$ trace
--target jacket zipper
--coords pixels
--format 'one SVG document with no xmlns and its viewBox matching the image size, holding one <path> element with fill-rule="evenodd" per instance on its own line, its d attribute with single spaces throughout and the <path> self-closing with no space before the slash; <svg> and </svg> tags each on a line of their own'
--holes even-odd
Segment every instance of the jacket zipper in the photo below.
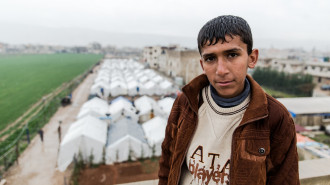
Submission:
<svg viewBox="0 0 330 185">
<path fill-rule="evenodd" d="M 233 159 L 233 153 L 234 137 L 236 130 L 240 127 L 249 123 L 251 123 L 255 121 L 263 119 L 269 116 L 267 115 L 264 116 L 250 120 L 246 122 L 241 125 L 240 125 L 236 128 L 235 129 L 232 136 L 231 151 L 230 166 L 229 179 L 229 183 L 230 185 L 232 181 L 231 177 L 232 177 L 231 173 L 232 175 L 232 170 L 233 170 L 232 166 L 233 162 L 232 157 Z"/>
</svg>

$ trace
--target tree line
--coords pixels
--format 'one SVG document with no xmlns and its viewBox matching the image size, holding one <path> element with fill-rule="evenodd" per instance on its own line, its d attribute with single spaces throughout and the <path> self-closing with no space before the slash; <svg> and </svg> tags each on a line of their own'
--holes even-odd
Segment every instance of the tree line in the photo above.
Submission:
<svg viewBox="0 0 330 185">
<path fill-rule="evenodd" d="M 307 74 L 302 74 L 298 73 L 292 74 L 281 72 L 267 68 L 263 68 L 257 67 L 254 71 L 252 76 L 260 85 L 276 90 L 291 94 L 298 96 L 305 96 L 309 97 L 312 96 L 314 85 L 312 76 Z"/>
</svg>

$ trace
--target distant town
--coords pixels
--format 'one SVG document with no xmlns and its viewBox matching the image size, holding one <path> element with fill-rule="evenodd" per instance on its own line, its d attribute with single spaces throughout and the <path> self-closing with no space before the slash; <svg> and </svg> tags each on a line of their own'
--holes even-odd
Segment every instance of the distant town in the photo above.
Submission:
<svg viewBox="0 0 330 185">
<path fill-rule="evenodd" d="M 143 48 L 133 47 L 124 47 L 120 48 L 115 46 L 103 46 L 97 42 L 92 42 L 84 46 L 66 46 L 52 45 L 30 44 L 13 45 L 0 42 L 0 54 L 45 54 L 68 53 L 81 53 L 104 54 L 106 58 L 119 58 L 134 59 L 144 63 L 149 67 L 164 73 L 164 74 L 174 78 L 179 86 L 187 83 L 202 72 L 199 66 L 200 55 L 197 49 L 193 49 L 181 46 L 177 44 L 162 46 L 158 45 L 152 46 L 147 46 Z M 292 73 L 300 73 L 312 75 L 315 86 L 313 96 L 330 96 L 330 68 L 330 51 L 324 52 L 313 49 L 309 51 L 299 48 L 280 49 L 272 48 L 259 48 L 259 61 L 257 66 L 261 68 L 270 68 L 279 72 Z"/>
</svg>

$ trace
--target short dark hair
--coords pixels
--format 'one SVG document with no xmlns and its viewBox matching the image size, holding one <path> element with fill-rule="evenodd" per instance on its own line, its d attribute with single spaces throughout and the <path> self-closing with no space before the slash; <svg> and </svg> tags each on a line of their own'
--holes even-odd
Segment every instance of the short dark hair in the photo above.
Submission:
<svg viewBox="0 0 330 185">
<path fill-rule="evenodd" d="M 198 35 L 198 40 L 197 38 L 199 52 L 201 55 L 201 49 L 205 46 L 208 41 L 210 45 L 214 45 L 218 43 L 220 40 L 223 44 L 223 42 L 227 42 L 225 38 L 226 35 L 229 35 L 232 39 L 234 35 L 235 36 L 240 36 L 241 40 L 246 44 L 247 44 L 247 50 L 248 54 L 251 54 L 253 45 L 253 42 L 252 35 L 250 27 L 246 21 L 242 18 L 237 16 L 229 15 L 222 15 L 224 16 L 219 16 L 207 22 L 201 29 Z"/>
</svg>

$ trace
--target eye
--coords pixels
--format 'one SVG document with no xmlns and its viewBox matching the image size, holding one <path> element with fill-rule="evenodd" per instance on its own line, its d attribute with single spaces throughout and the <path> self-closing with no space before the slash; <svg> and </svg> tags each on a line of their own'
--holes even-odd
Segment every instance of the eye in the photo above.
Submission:
<svg viewBox="0 0 330 185">
<path fill-rule="evenodd" d="M 238 54 L 236 53 L 229 53 L 228 56 L 228 58 L 234 58 L 238 56 Z"/>
<path fill-rule="evenodd" d="M 212 62 L 216 60 L 216 57 L 210 56 L 203 59 L 205 60 L 203 61 L 208 62 Z"/>
</svg>

